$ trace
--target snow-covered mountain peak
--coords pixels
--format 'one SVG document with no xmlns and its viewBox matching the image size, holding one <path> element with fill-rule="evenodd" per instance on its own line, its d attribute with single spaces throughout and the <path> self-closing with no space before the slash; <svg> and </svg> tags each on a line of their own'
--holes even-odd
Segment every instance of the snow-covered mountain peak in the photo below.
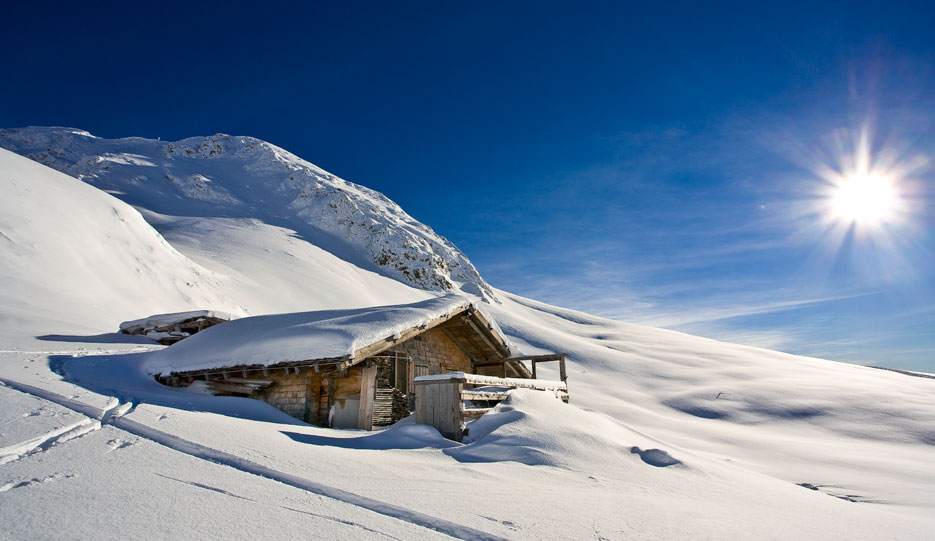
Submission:
<svg viewBox="0 0 935 541">
<path fill-rule="evenodd" d="M 464 254 L 450 242 L 416 220 L 383 194 L 340 178 L 283 149 L 256 138 L 223 134 L 188 138 L 174 142 L 134 137 L 107 140 L 73 128 L 49 127 L 32 127 L 0 130 L 0 146 L 96 186 L 141 209 L 171 216 L 212 216 L 257 219 L 267 224 L 291 228 L 306 239 L 329 243 L 330 251 L 350 253 L 387 276 L 423 289 L 438 291 L 461 291 L 498 303 L 493 292 Z M 335 244 L 344 245 L 344 249 L 334 249 Z"/>
</svg>

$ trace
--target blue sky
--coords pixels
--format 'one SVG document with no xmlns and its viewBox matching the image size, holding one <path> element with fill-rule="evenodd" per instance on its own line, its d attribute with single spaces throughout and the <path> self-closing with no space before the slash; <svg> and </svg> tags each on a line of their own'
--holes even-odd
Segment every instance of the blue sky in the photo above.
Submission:
<svg viewBox="0 0 935 541">
<path fill-rule="evenodd" d="M 173 139 L 220 132 L 255 136 L 273 142 L 341 176 L 381 191 L 462 248 L 492 285 L 520 294 L 606 316 L 781 350 L 861 363 L 935 371 L 935 174 L 935 9 L 930 2 L 631 4 L 620 2 L 377 3 L 235 4 L 162 3 L 136 8 L 124 3 L 66 4 L 35 10 L 22 3 L 7 7 L 0 28 L 4 82 L 0 87 L 0 126 L 69 125 L 106 137 L 139 136 Z M 847 229 L 831 220 L 822 167 L 841 168 L 862 132 L 870 135 L 870 160 L 898 170 L 899 211 L 872 228 Z"/>
</svg>

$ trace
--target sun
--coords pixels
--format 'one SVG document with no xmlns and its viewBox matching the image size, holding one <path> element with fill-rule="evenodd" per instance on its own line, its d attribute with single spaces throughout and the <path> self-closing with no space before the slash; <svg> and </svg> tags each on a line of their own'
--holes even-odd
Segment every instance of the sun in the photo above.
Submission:
<svg viewBox="0 0 935 541">
<path fill-rule="evenodd" d="M 831 200 L 831 209 L 836 219 L 846 222 L 865 224 L 871 224 L 889 221 L 895 209 L 896 195 L 894 185 L 887 177 L 877 174 L 862 174 L 858 173 L 844 177 L 834 189 Z"/>
<path fill-rule="evenodd" d="M 819 222 L 822 227 L 840 233 L 842 242 L 850 232 L 863 240 L 876 236 L 881 240 L 909 223 L 913 209 L 911 176 L 928 167 L 928 160 L 891 145 L 875 147 L 872 143 L 871 130 L 866 126 L 857 133 L 844 131 L 836 133 L 833 152 L 814 162 L 814 173 L 821 182 L 813 210 L 820 217 Z"/>
</svg>

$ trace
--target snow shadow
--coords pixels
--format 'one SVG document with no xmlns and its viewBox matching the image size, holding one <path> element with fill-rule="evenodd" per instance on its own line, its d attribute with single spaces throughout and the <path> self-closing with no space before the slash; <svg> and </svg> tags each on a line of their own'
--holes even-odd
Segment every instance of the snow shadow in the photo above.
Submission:
<svg viewBox="0 0 935 541">
<path fill-rule="evenodd" d="M 36 336 L 38 340 L 46 341 L 65 342 L 87 343 L 108 344 L 130 344 L 157 345 L 157 343 L 150 339 L 143 336 L 118 333 L 105 333 L 96 335 L 76 335 L 52 334 Z"/>
<path fill-rule="evenodd" d="M 665 451 L 658 449 L 651 449 L 641 450 L 639 447 L 635 446 L 629 451 L 633 454 L 638 454 L 643 462 L 656 467 L 665 467 L 682 464 L 680 460 L 674 458 Z"/>
<path fill-rule="evenodd" d="M 191 389 L 168 387 L 161 384 L 145 372 L 143 364 L 150 352 L 113 355 L 87 356 L 56 355 L 49 357 L 49 367 L 66 381 L 96 393 L 114 397 L 121 401 L 136 404 L 142 403 L 188 411 L 207 412 L 239 418 L 290 425 L 305 426 L 303 422 L 263 402 L 254 399 L 226 396 L 217 396 Z"/>
<path fill-rule="evenodd" d="M 445 439 L 435 428 L 424 425 L 418 425 L 407 418 L 388 429 L 358 437 L 334 437 L 282 431 L 282 433 L 297 442 L 305 444 L 363 450 L 416 449 L 443 449 L 460 446 L 458 443 Z"/>
</svg>

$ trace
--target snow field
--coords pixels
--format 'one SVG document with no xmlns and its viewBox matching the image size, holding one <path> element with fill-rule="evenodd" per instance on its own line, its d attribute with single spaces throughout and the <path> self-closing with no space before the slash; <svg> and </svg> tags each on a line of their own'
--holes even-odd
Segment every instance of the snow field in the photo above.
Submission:
<svg viewBox="0 0 935 541">
<path fill-rule="evenodd" d="M 935 529 L 935 397 L 933 380 L 729 344 L 598 318 L 496 291 L 503 304 L 485 305 L 519 352 L 568 352 L 570 405 L 563 404 L 548 393 L 521 390 L 473 424 L 463 445 L 444 440 L 433 430 L 406 422 L 377 433 L 324 429 L 303 424 L 258 401 L 162 387 L 146 374 L 147 362 L 181 352 L 115 334 L 117 323 L 155 313 L 210 309 L 246 314 L 355 308 L 422 301 L 436 296 L 387 279 L 311 233 L 242 217 L 195 216 L 189 222 L 147 214 L 172 240 L 171 246 L 131 208 L 101 191 L 0 149 L 0 180 L 7 196 L 0 201 L 0 311 L 0 524 L 0 538 L 317 537 L 403 539 L 441 537 L 439 530 L 460 538 L 663 538 L 927 539 Z M 101 163 L 143 168 L 154 157 L 127 149 L 114 149 Z M 207 161 L 213 146 L 191 148 Z M 247 206 L 247 192 L 227 192 Z M 219 179 L 220 173 L 203 170 L 204 179 Z M 542 378 L 558 379 L 541 364 Z"/>
</svg>

